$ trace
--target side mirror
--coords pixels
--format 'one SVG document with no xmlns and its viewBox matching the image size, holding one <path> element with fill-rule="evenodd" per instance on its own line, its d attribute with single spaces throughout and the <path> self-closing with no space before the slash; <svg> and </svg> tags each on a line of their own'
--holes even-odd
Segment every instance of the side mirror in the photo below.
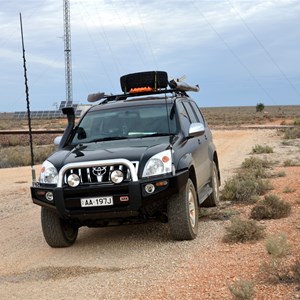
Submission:
<svg viewBox="0 0 300 300">
<path fill-rule="evenodd" d="M 54 145 L 59 146 L 62 138 L 62 136 L 58 136 L 56 137 L 55 137 L 54 141 Z"/>
<path fill-rule="evenodd" d="M 203 124 L 201 123 L 193 123 L 190 125 L 189 132 L 189 138 L 198 136 L 202 136 L 205 132 L 205 128 Z"/>
</svg>

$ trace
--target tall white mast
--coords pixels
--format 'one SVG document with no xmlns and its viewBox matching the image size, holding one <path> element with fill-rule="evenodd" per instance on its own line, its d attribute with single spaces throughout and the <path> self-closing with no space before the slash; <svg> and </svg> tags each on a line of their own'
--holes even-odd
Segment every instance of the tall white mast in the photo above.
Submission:
<svg viewBox="0 0 300 300">
<path fill-rule="evenodd" d="M 63 1 L 64 23 L 64 43 L 65 51 L 64 49 L 65 57 L 65 73 L 66 95 L 66 100 L 69 106 L 72 105 L 73 98 L 72 91 L 72 71 L 71 50 L 71 36 L 70 15 L 70 5 L 69 0 L 65 0 Z"/>
</svg>

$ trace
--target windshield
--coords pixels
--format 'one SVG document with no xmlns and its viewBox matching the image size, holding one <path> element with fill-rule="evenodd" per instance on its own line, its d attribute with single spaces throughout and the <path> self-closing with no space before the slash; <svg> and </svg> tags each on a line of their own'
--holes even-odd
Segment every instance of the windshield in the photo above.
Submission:
<svg viewBox="0 0 300 300">
<path fill-rule="evenodd" d="M 71 143 L 73 144 L 93 142 L 117 139 L 125 139 L 151 136 L 170 135 L 177 133 L 177 128 L 175 114 L 175 104 L 157 104 L 153 105 L 141 105 L 133 107 L 120 107 L 112 109 L 104 109 L 87 113 L 78 126 L 75 134 Z"/>
</svg>

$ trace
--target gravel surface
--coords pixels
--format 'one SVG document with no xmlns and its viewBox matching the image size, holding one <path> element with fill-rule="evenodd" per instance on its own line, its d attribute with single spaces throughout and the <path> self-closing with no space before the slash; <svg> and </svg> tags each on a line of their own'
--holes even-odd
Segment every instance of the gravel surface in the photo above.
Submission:
<svg viewBox="0 0 300 300">
<path fill-rule="evenodd" d="M 212 220 L 205 218 L 200 219 L 198 238 L 192 241 L 174 242 L 170 238 L 167 224 L 153 223 L 120 227 L 100 228 L 81 228 L 76 242 L 72 247 L 61 249 L 52 249 L 45 242 L 42 234 L 40 222 L 40 208 L 32 204 L 29 191 L 31 171 L 29 167 L 11 169 L 0 169 L 0 226 L 0 299 L 232 299 L 227 286 L 239 278 L 255 280 L 256 299 L 300 299 L 300 294 L 295 284 L 271 284 L 260 278 L 259 265 L 268 258 L 263 240 L 254 244 L 239 244 L 229 245 L 222 242 L 225 230 L 230 221 L 226 220 Z M 290 157 L 295 150 L 282 146 L 276 130 L 217 130 L 213 132 L 219 155 L 223 182 L 230 177 L 248 155 L 255 144 L 274 146 L 276 150 L 272 157 L 280 162 L 279 167 L 286 157 Z M 283 168 L 287 175 L 283 178 L 276 178 L 276 192 L 293 204 L 293 212 L 291 217 L 280 220 L 272 220 L 264 223 L 269 233 L 280 231 L 289 232 L 289 239 L 293 245 L 288 261 L 292 261 L 300 252 L 299 242 L 300 230 L 300 172 L 299 167 Z M 291 194 L 283 194 L 283 188 L 288 184 L 297 190 Z M 250 209 L 246 206 L 236 206 L 246 217 Z"/>
</svg>

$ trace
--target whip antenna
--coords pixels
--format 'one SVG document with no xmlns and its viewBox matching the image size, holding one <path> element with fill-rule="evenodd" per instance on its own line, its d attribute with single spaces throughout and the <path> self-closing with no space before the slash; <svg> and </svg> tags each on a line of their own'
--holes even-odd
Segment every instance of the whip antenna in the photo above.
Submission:
<svg viewBox="0 0 300 300">
<path fill-rule="evenodd" d="M 31 162 L 32 181 L 34 186 L 36 181 L 36 177 L 34 163 L 33 140 L 32 137 L 31 116 L 30 113 L 29 91 L 28 86 L 27 74 L 26 63 L 25 53 L 24 40 L 23 34 L 22 17 L 20 12 L 20 18 L 21 38 L 22 42 L 23 60 L 24 77 L 25 81 L 25 89 L 27 108 L 28 127 L 29 129 L 29 142 L 30 146 Z"/>
</svg>

